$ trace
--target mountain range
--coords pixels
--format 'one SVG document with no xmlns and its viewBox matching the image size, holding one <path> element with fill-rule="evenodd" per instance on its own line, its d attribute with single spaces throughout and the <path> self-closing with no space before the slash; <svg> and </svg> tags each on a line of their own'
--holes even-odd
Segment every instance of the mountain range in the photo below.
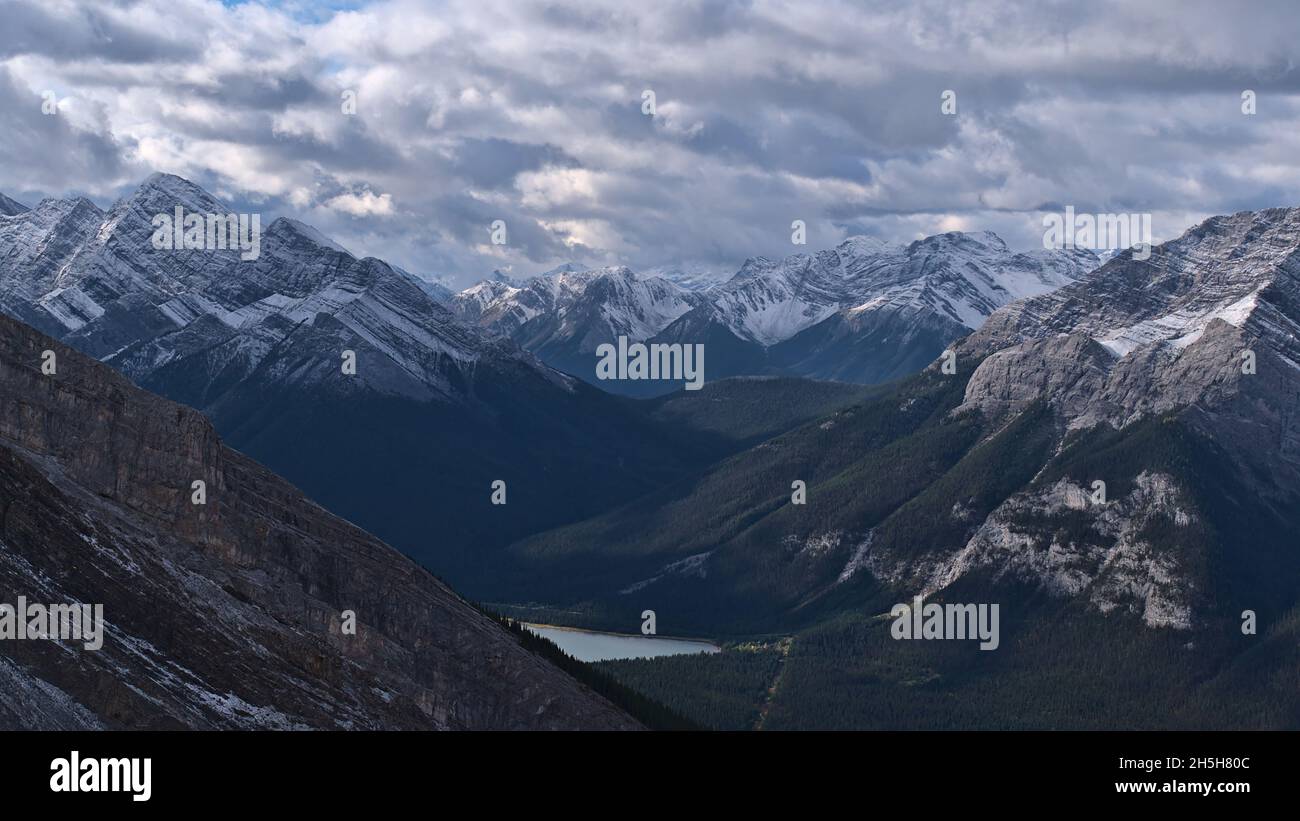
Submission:
<svg viewBox="0 0 1300 821">
<path fill-rule="evenodd" d="M 860 402 L 735 454 L 699 474 L 601 516 L 521 541 L 510 550 L 556 605 L 596 626 L 620 611 L 648 608 L 670 613 L 685 629 L 716 636 L 791 635 L 794 639 L 765 726 L 1295 727 L 1300 715 L 1296 691 L 1299 574 L 1296 411 L 1300 395 L 1300 209 L 1276 209 L 1212 218 L 1139 260 L 1129 251 L 1064 287 L 1004 306 L 953 347 L 954 369 L 940 361 Z M 890 641 L 886 613 L 917 594 L 934 601 L 1001 603 L 1004 651 L 992 652 Z M 806 503 L 793 501 L 794 481 L 806 484 Z M 1050 681 L 1070 681 L 1069 692 L 1054 690 Z"/>
<path fill-rule="evenodd" d="M 150 247 L 151 218 L 175 208 L 226 213 L 227 206 L 181 178 L 157 175 L 105 213 L 85 199 L 49 200 L 0 218 L 0 310 L 126 374 L 138 385 L 202 411 L 231 446 L 285 476 L 325 508 L 370 530 L 475 597 L 513 614 L 626 632 L 650 609 L 665 632 L 763 644 L 756 656 L 724 650 L 722 663 L 765 671 L 752 712 L 764 727 L 1297 727 L 1300 703 L 1291 684 L 1300 665 L 1300 555 L 1296 551 L 1300 381 L 1300 209 L 1276 209 L 1212 218 L 1141 258 L 1122 250 L 1100 265 L 1090 251 L 1014 253 L 992 233 L 942 234 L 899 246 L 856 237 L 833 249 L 776 260 L 751 259 L 727 282 L 687 289 L 665 276 L 572 264 L 523 282 L 501 274 L 454 295 L 374 258 L 359 259 L 304 224 L 281 218 L 266 227 L 256 261 L 219 251 L 160 252 Z M 588 383 L 596 346 L 616 338 L 705 345 L 707 385 L 698 392 L 670 384 Z M 1003 616 L 1000 650 L 890 640 L 888 613 L 917 594 L 939 602 L 999 603 Z M 688 715 L 720 698 L 710 660 L 672 661 L 691 686 L 665 690 Z M 619 670 L 636 687 L 662 668 L 646 661 Z M 508 504 L 492 504 L 494 481 L 505 481 Z"/>
<path fill-rule="evenodd" d="M 850 238 L 832 249 L 775 260 L 759 257 L 751 259 L 728 281 L 690 289 L 662 276 L 639 274 L 625 267 L 588 269 L 573 263 L 521 283 L 491 279 L 456 294 L 448 304 L 461 320 L 504 334 L 549 364 L 612 391 L 636 395 L 662 394 L 680 388 L 680 383 L 595 380 L 596 347 L 624 335 L 633 342 L 704 343 L 706 380 L 739 375 L 778 374 L 873 384 L 912 374 L 936 357 L 951 342 L 977 328 L 994 310 L 1016 299 L 1041 294 L 1074 281 L 1097 265 L 1097 257 L 1086 249 L 1013 253 L 996 234 L 953 232 L 898 246 L 863 237 Z"/>
<path fill-rule="evenodd" d="M 281 217 L 262 230 L 258 258 L 246 261 L 236 249 L 157 250 L 152 244 L 155 217 L 175 212 L 228 215 L 231 207 L 183 178 L 158 173 L 105 212 L 86 199 L 49 200 L 0 220 L 0 310 L 122 371 L 142 387 L 204 411 L 228 442 L 305 489 L 314 499 L 464 584 L 492 574 L 490 548 L 541 528 L 597 512 L 679 475 L 710 451 L 678 447 L 673 434 L 621 401 L 545 365 L 507 339 L 456 321 L 442 303 L 437 287 L 374 258 L 358 258 L 301 222 Z M 505 506 L 490 502 L 497 481 L 506 482 Z"/>
<path fill-rule="evenodd" d="M 793 581 L 812 557 L 820 569 L 794 585 L 788 605 L 862 573 L 937 591 L 961 576 L 991 549 L 983 540 L 1009 537 L 1002 518 L 1018 510 L 1084 518 L 1103 542 L 1140 532 L 1144 517 L 1168 514 L 1181 524 L 1194 515 L 1186 483 L 1203 477 L 1162 475 L 1154 462 L 1147 471 L 1103 470 L 1042 486 L 1055 469 L 1085 455 L 1099 437 L 1119 442 L 1151 427 L 1207 441 L 1203 455 L 1223 455 L 1235 468 L 1214 478 L 1260 485 L 1246 501 L 1275 516 L 1286 512 L 1300 459 L 1292 410 L 1300 390 L 1300 352 L 1296 347 L 1300 209 L 1244 213 L 1210 220 L 1140 261 L 1126 253 L 1075 283 L 995 311 L 982 328 L 954 345 L 956 371 L 946 375 L 939 361 L 866 402 L 760 444 L 692 478 L 688 495 L 677 486 L 560 533 L 569 550 L 654 555 L 661 571 L 708 548 L 686 576 L 719 579 L 729 570 L 752 575 L 751 585 L 772 589 Z M 1049 583 L 1048 566 L 1016 553 L 999 557 L 1041 572 L 1046 586 L 1082 590 L 1127 563 L 1109 546 L 1051 544 L 1047 557 L 1082 562 L 1080 551 L 1101 563 Z M 1161 598 L 1160 559 L 1144 555 L 1142 577 L 1119 584 L 1136 612 L 1178 612 L 1167 621 L 1186 627 L 1195 621 L 1193 600 L 1181 594 L 1175 603 Z M 964 492 L 949 473 L 1005 459 L 1019 471 L 999 470 Z M 943 516 L 929 523 L 907 519 L 937 487 L 954 494 Z M 882 540 L 886 529 L 904 524 L 943 531 L 944 538 Z M 1080 501 L 1109 473 L 1113 506 L 1092 508 Z M 720 511 L 710 485 L 736 485 L 741 472 L 749 478 Z M 810 494 L 807 506 L 790 505 L 789 484 L 806 479 Z M 620 557 L 625 576 L 614 588 L 638 582 L 639 569 Z M 760 561 L 767 552 L 794 564 L 779 573 Z M 681 509 L 707 504 L 708 529 Z M 922 469 L 910 488 L 905 470 L 885 467 L 894 462 Z M 520 546 L 526 554 L 552 540 L 544 534 Z M 829 508 L 812 498 L 823 484 Z M 1117 486 L 1136 494 L 1131 501 L 1115 494 Z M 1131 503 L 1121 522 L 1109 520 Z M 1183 590 L 1210 585 L 1205 578 Z"/>
<path fill-rule="evenodd" d="M 521 284 L 502 274 L 458 294 L 374 258 L 359 258 L 302 222 L 279 217 L 262 231 L 257 259 L 243 259 L 239 250 L 158 250 L 151 241 L 158 214 L 230 214 L 230 206 L 183 178 L 157 173 L 105 212 L 84 198 L 48 200 L 0 219 L 0 309 L 118 369 L 145 388 L 204 411 L 229 443 L 296 483 L 327 508 L 362 525 L 474 594 L 499 595 L 498 548 L 531 534 L 594 515 L 680 479 L 739 447 L 727 433 L 663 424 L 653 409 L 622 402 L 568 374 L 588 374 L 594 346 L 622 335 L 636 340 L 685 338 L 706 343 L 706 375 L 807 372 L 869 383 L 913 371 L 1003 301 L 1071 280 L 1091 261 L 1088 252 L 1013 254 L 993 235 L 943 235 L 899 248 L 860 238 L 818 255 L 751 261 L 729 283 L 694 290 L 625 268 L 587 269 L 572 263 Z M 660 393 L 681 383 L 596 382 L 629 393 Z M 818 334 L 826 336 L 797 368 L 773 366 Z M 505 483 L 507 505 L 491 504 L 497 481 Z M 791 406 L 791 421 L 814 406 Z M 829 332 L 844 322 L 857 330 Z"/>
</svg>

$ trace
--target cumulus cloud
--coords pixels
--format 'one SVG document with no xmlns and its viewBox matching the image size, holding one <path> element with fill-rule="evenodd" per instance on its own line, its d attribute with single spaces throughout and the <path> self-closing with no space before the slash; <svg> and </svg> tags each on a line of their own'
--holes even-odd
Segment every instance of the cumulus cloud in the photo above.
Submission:
<svg viewBox="0 0 1300 821">
<path fill-rule="evenodd" d="M 326 208 L 357 216 L 387 216 L 393 213 L 392 197 L 388 193 L 377 195 L 371 191 L 367 190 L 354 194 L 342 194 L 331 198 L 324 203 Z"/>
<path fill-rule="evenodd" d="M 21 200 L 82 193 L 106 204 L 155 170 L 182 174 L 235 202 L 308 220 L 349 248 L 464 285 L 498 267 L 525 275 L 567 260 L 642 267 L 693 261 L 734 270 L 747 256 L 791 253 L 790 223 L 804 220 L 811 249 L 856 233 L 903 241 L 946 229 L 995 230 L 1017 248 L 1039 244 L 1043 213 L 1055 210 L 1152 212 L 1156 239 L 1169 238 L 1205 215 L 1300 202 L 1300 69 L 1293 58 L 1300 22 L 1289 2 L 1126 2 L 1065 3 L 790 0 L 718 0 L 632 4 L 617 0 L 477 0 L 227 4 L 202 0 L 6 0 L 0 43 L 0 100 L 7 132 L 0 142 L 0 190 Z M 507 246 L 489 242 L 490 224 L 499 218 L 509 226 Z M 1241 93 L 1255 91 L 1257 114 L 1242 114 Z M 940 111 L 945 90 L 956 92 L 956 114 Z M 56 115 L 40 109 L 46 91 L 60 101 Z M 645 91 L 653 91 L 654 116 L 644 113 Z"/>
</svg>

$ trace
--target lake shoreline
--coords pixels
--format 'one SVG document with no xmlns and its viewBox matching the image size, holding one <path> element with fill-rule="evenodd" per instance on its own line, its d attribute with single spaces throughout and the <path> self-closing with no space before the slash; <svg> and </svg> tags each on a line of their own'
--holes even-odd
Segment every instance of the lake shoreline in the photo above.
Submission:
<svg viewBox="0 0 1300 821">
<path fill-rule="evenodd" d="M 722 649 L 721 644 L 717 641 L 707 638 L 660 635 L 656 634 L 652 635 L 622 633 L 618 632 L 545 623 L 530 622 L 518 620 L 520 624 L 526 627 L 541 628 L 595 635 L 603 635 L 620 638 L 639 638 L 705 644 Z"/>
<path fill-rule="evenodd" d="M 626 634 L 572 627 L 525 622 L 521 620 L 519 624 L 531 633 L 551 641 L 564 652 L 578 660 L 587 663 L 618 660 L 654 658 L 683 655 L 709 655 L 721 653 L 723 648 L 718 644 L 707 640 L 636 634 Z"/>
</svg>

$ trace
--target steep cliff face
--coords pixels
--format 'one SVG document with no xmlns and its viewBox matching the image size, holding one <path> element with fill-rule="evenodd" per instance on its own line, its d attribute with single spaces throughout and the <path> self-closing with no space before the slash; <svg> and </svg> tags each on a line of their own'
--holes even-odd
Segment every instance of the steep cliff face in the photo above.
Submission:
<svg viewBox="0 0 1300 821">
<path fill-rule="evenodd" d="M 636 722 L 562 672 L 520 647 L 510 635 L 421 568 L 383 543 L 307 500 L 298 490 L 251 460 L 224 447 L 202 414 L 137 389 L 118 373 L 7 317 L 0 317 L 0 601 L 102 604 L 105 624 L 102 649 L 85 650 L 81 643 L 33 639 L 0 641 L 0 726 L 47 728 L 633 728 Z M 55 373 L 42 373 L 43 351 L 55 353 Z M 195 481 L 205 482 L 206 504 L 193 504 Z M 343 630 L 345 611 L 355 612 L 355 636 Z"/>
<path fill-rule="evenodd" d="M 988 516 L 963 548 L 951 554 L 924 554 L 891 567 L 886 556 L 871 556 L 867 566 L 881 579 L 910 582 L 928 597 L 974 571 L 988 571 L 996 581 L 1019 581 L 1037 585 L 1056 597 L 1080 597 L 1104 614 L 1123 609 L 1140 616 L 1148 626 L 1190 629 L 1195 608 L 1204 604 L 1190 575 L 1173 552 L 1160 549 L 1147 538 L 1147 533 L 1163 525 L 1182 537 L 1201 524 L 1192 504 L 1173 476 L 1141 473 L 1126 496 L 1101 504 L 1087 489 L 1067 479 L 1011 497 Z M 1060 523 L 1070 516 L 1082 523 L 1076 534 L 1066 534 L 1061 527 L 1044 527 L 1044 523 Z M 958 518 L 964 513 L 959 502 L 952 514 Z"/>
</svg>

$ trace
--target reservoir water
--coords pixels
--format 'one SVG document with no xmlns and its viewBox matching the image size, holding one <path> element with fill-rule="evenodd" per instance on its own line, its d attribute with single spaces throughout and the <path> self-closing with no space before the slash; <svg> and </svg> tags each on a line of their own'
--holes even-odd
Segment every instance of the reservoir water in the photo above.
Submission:
<svg viewBox="0 0 1300 821">
<path fill-rule="evenodd" d="M 720 652 L 720 648 L 711 642 L 650 636 L 599 632 L 566 627 L 524 623 L 527 629 L 552 641 L 565 652 L 581 661 L 588 662 L 618 659 L 646 658 L 690 654 L 710 654 Z"/>
</svg>

